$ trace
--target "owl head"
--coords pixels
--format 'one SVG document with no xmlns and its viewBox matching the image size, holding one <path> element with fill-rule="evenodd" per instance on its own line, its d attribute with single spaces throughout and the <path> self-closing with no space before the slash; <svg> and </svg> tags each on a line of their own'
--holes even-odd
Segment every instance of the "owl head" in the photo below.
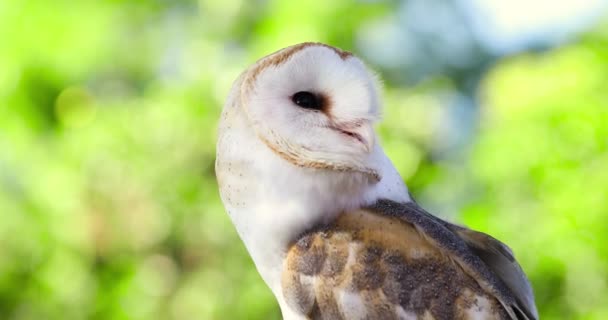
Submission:
<svg viewBox="0 0 608 320">
<path fill-rule="evenodd" d="M 380 179 L 377 172 L 368 163 L 376 141 L 373 125 L 379 116 L 378 82 L 376 78 L 365 66 L 363 62 L 348 52 L 319 43 L 303 43 L 286 48 L 262 58 L 244 72 L 234 86 L 228 103 L 240 108 L 253 134 L 277 155 L 297 166 L 307 168 L 361 172 L 376 180 Z"/>
</svg>

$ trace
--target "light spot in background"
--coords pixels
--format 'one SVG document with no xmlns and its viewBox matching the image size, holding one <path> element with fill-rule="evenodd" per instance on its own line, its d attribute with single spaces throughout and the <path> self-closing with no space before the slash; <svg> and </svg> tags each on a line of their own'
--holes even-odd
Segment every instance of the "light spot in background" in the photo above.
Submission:
<svg viewBox="0 0 608 320">
<path fill-rule="evenodd" d="M 493 18 L 493 26 L 500 35 L 506 37 L 512 36 L 519 33 L 533 33 L 542 29 L 559 27 L 566 21 L 579 16 L 587 18 L 608 3 L 604 0 L 564 0 L 559 2 L 548 0 L 538 0 L 534 1 L 520 0 L 499 1 L 477 0 L 472 1 Z"/>
<path fill-rule="evenodd" d="M 93 97 L 86 88 L 79 86 L 72 86 L 64 89 L 58 96 L 55 102 L 55 114 L 62 124 L 67 127 L 81 127 L 87 124 L 93 120 L 95 116 L 95 109 Z"/>
<path fill-rule="evenodd" d="M 407 39 L 407 35 L 402 35 L 402 31 L 400 27 L 397 23 L 397 18 L 392 15 L 369 22 L 361 27 L 357 36 L 357 41 L 358 47 L 365 56 L 374 56 L 378 64 L 388 68 L 393 68 L 405 65 L 407 61 L 413 58 L 407 54 L 416 50 L 414 41 Z M 406 37 L 400 41 L 393 41 L 403 36 Z M 382 47 L 382 51 L 377 49 Z M 407 47 L 403 50 L 401 49 Z"/>
<path fill-rule="evenodd" d="M 222 273 L 218 271 L 200 272 L 185 278 L 181 286 L 175 294 L 171 302 L 170 312 L 174 319 L 190 319 L 194 313 L 202 319 L 216 319 L 216 313 L 221 305 L 221 302 L 224 297 L 224 288 L 222 283 L 225 278 Z"/>
<path fill-rule="evenodd" d="M 579 31 L 592 23 L 608 4 L 607 0 L 566 0 L 562 1 L 542 0 L 533 1 L 521 0 L 466 0 L 462 2 L 469 5 L 475 10 L 479 10 L 474 20 L 478 32 L 486 43 L 495 48 L 501 50 L 511 51 L 516 47 L 521 47 L 527 42 L 538 40 L 549 41 L 564 40 L 568 34 Z"/>
<path fill-rule="evenodd" d="M 163 297 L 170 294 L 176 284 L 177 276 L 177 268 L 175 262 L 170 258 L 165 255 L 159 254 L 155 254 L 148 257 L 141 263 L 135 279 L 136 283 L 145 294 L 157 297 Z"/>
<path fill-rule="evenodd" d="M 576 256 L 564 256 L 564 262 L 567 266 L 566 278 L 567 294 L 566 298 L 570 305 L 576 308 L 582 314 L 596 306 L 605 305 L 605 301 L 602 301 L 608 292 L 608 287 L 606 279 L 602 276 L 604 265 L 599 259 L 596 252 L 588 248 L 585 243 L 573 239 L 575 244 L 571 245 L 573 249 L 567 253 L 577 252 Z"/>
<path fill-rule="evenodd" d="M 67 250 L 60 249 L 52 253 L 50 259 L 44 263 L 38 275 L 42 285 L 46 286 L 53 294 L 57 296 L 66 307 L 71 306 L 78 306 L 88 303 L 92 298 L 92 294 L 95 290 L 92 279 L 87 269 L 87 261 L 76 254 Z"/>
<path fill-rule="evenodd" d="M 413 139 L 416 143 L 428 146 L 436 140 L 437 132 L 440 128 L 441 122 L 445 112 L 445 107 L 444 102 L 439 93 L 446 90 L 440 88 L 434 89 L 434 95 L 427 90 L 424 83 L 419 86 L 408 90 L 397 90 L 393 89 L 387 90 L 384 95 L 385 97 L 386 110 L 382 113 L 387 114 L 380 123 L 380 131 L 386 134 L 387 138 L 393 139 L 398 136 L 400 142 L 407 137 Z"/>
<path fill-rule="evenodd" d="M 0 73 L 0 96 L 4 95 L 9 93 L 16 88 L 20 78 L 20 74 L 17 68 L 13 66 L 9 65 L 4 65 L 0 64 L 0 70 L 3 70 Z M 0 108 L 4 107 L 0 105 Z"/>
<path fill-rule="evenodd" d="M 243 0 L 224 0 L 220 1 L 208 0 L 198 0 L 199 9 L 202 15 L 205 15 L 206 18 L 204 22 L 209 28 L 213 28 L 213 30 L 221 30 L 229 27 L 233 20 L 238 17 L 238 15 L 243 8 L 244 2 Z"/>
<path fill-rule="evenodd" d="M 414 145 L 404 140 L 387 139 L 382 144 L 389 158 L 396 164 L 396 168 L 405 182 L 417 171 L 422 159 L 422 152 Z"/>
</svg>

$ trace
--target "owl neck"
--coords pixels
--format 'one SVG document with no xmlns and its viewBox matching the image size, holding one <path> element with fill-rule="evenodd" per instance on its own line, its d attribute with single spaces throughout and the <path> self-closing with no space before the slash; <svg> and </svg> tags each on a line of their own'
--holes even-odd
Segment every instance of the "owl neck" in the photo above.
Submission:
<svg viewBox="0 0 608 320">
<path fill-rule="evenodd" d="M 222 200 L 238 232 L 254 261 L 259 272 L 276 295 L 280 287 L 280 275 L 285 252 L 291 243 L 301 234 L 319 224 L 328 224 L 341 213 L 373 203 L 380 197 L 400 202 L 410 201 L 407 189 L 394 167 L 380 146 L 375 147 L 371 155 L 370 163 L 374 163 L 376 171 L 382 175 L 380 182 L 372 183 L 370 178 L 362 173 L 312 169 L 297 167 L 278 156 L 252 135 L 232 129 L 231 136 L 224 136 L 218 147 L 224 149 L 217 157 L 217 172 Z M 238 142 L 239 147 L 227 147 L 221 144 Z M 251 161 L 254 154 L 255 161 Z"/>
</svg>

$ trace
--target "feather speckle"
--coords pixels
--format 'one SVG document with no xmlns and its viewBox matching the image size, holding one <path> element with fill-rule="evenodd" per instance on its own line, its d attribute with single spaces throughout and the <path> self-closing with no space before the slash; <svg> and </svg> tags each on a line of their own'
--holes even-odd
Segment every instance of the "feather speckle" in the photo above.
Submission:
<svg viewBox="0 0 608 320">
<path fill-rule="evenodd" d="M 349 304 L 338 297 L 348 295 L 347 301 L 358 300 L 364 307 L 371 319 L 396 319 L 403 315 L 429 316 L 434 319 L 468 319 L 477 313 L 501 319 L 508 319 L 508 315 L 502 308 L 498 299 L 482 289 L 478 283 L 457 264 L 452 262 L 451 257 L 439 247 L 434 246 L 412 225 L 372 210 L 367 209 L 341 215 L 329 228 L 325 227 L 320 231 L 311 231 L 299 239 L 288 251 L 283 276 L 282 291 L 291 298 L 288 303 L 293 309 L 308 311 L 302 313 L 312 319 L 323 319 L 326 314 L 339 315 L 330 319 L 347 319 Z M 428 250 L 425 255 L 420 255 L 414 246 L 405 241 L 396 241 L 401 237 L 415 240 L 428 246 Z M 299 276 L 312 276 L 303 279 L 308 285 L 294 281 Z M 309 261 L 315 261 L 315 273 L 310 273 Z M 382 228 L 390 221 L 393 228 Z M 315 308 L 311 307 L 311 296 L 314 301 Z M 354 262 L 346 265 L 344 260 L 349 260 Z M 337 295 L 333 292 L 343 292 Z"/>
</svg>

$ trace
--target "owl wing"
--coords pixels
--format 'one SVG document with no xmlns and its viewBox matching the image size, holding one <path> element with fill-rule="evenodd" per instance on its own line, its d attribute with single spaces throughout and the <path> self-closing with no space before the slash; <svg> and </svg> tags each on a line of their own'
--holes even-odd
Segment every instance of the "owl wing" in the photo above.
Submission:
<svg viewBox="0 0 608 320">
<path fill-rule="evenodd" d="M 516 304 L 511 306 L 515 312 L 523 315 L 519 318 L 528 319 L 537 319 L 538 315 L 531 286 L 526 276 L 521 267 L 515 259 L 510 248 L 498 240 L 486 234 L 472 230 L 453 225 L 448 226 L 463 240 L 476 256 L 480 258 L 493 273 L 501 281 L 506 285 L 515 300 Z"/>
<path fill-rule="evenodd" d="M 382 200 L 371 207 L 343 214 L 330 225 L 305 233 L 289 249 L 284 263 L 281 282 L 284 301 L 294 312 L 311 319 L 538 319 L 530 287 L 521 269 L 506 246 L 487 235 L 447 223 L 429 214 L 414 203 L 403 204 Z"/>
</svg>

